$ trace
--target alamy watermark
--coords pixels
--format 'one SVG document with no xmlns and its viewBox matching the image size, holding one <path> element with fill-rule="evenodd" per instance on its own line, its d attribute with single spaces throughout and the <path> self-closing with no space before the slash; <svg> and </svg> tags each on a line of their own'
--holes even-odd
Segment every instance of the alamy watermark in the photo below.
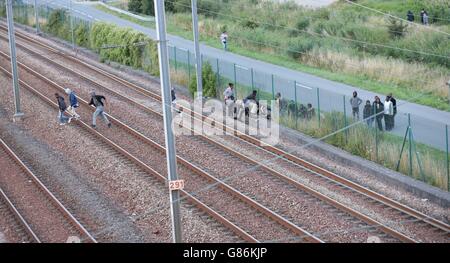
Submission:
<svg viewBox="0 0 450 263">
<path fill-rule="evenodd" d="M 193 103 L 185 100 L 177 100 L 176 105 L 172 105 L 177 109 L 182 109 L 173 118 L 172 126 L 175 136 L 186 135 L 197 135 L 214 136 L 233 135 L 235 130 L 241 133 L 257 137 L 260 141 L 261 145 L 269 145 L 273 146 L 279 143 L 279 103 L 275 100 L 268 101 L 266 100 L 238 100 L 234 101 L 228 100 L 224 103 L 216 99 L 207 99 L 205 102 L 200 99 L 195 99 Z M 198 114 L 191 114 L 187 111 L 183 111 L 183 109 L 188 109 Z M 208 116 L 202 121 L 200 116 Z"/>
</svg>

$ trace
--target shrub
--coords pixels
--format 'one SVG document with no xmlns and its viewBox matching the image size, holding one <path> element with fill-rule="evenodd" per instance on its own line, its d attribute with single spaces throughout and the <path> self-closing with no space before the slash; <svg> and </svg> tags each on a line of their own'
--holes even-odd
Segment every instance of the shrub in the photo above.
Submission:
<svg viewBox="0 0 450 263">
<path fill-rule="evenodd" d="M 392 38 L 398 38 L 402 37 L 406 34 L 407 30 L 408 24 L 404 24 L 403 21 L 397 19 L 392 17 L 389 17 L 388 20 L 388 26 L 387 24 L 388 31 Z"/>
<path fill-rule="evenodd" d="M 130 12 L 137 13 L 142 13 L 142 0 L 130 0 L 128 3 L 128 9 Z"/>
<path fill-rule="evenodd" d="M 89 29 L 86 25 L 80 24 L 76 27 L 75 31 L 75 35 L 76 43 L 78 46 L 89 47 Z"/>
<path fill-rule="evenodd" d="M 292 58 L 296 59 L 300 58 L 303 54 L 307 52 L 313 48 L 315 44 L 315 42 L 313 38 L 307 38 L 303 36 L 304 37 L 299 37 L 292 39 L 289 40 L 288 43 L 287 55 L 291 57 Z"/>
<path fill-rule="evenodd" d="M 202 70 L 203 97 L 211 97 L 213 98 L 216 97 L 216 73 L 213 71 L 211 66 L 209 62 L 205 62 L 207 63 L 203 63 Z M 195 73 L 189 84 L 189 90 L 192 96 L 194 96 L 197 91 L 197 84 L 196 75 Z"/>
<path fill-rule="evenodd" d="M 143 34 L 137 31 L 119 27 L 111 24 L 101 23 L 94 23 L 90 36 L 91 42 L 91 47 L 100 53 L 101 60 L 109 60 L 137 68 L 142 68 L 155 75 L 158 73 L 158 67 L 156 66 L 158 62 L 158 56 L 155 42 Z"/>
</svg>

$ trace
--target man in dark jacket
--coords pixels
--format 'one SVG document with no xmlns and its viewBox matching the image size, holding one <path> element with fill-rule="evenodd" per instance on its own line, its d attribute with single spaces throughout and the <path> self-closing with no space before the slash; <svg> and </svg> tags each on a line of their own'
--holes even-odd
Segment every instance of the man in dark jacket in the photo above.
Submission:
<svg viewBox="0 0 450 263">
<path fill-rule="evenodd" d="M 414 22 L 415 17 L 414 16 L 414 15 L 410 9 L 407 13 L 407 20 L 410 22 Z"/>
<path fill-rule="evenodd" d="M 72 118 L 66 117 L 64 114 L 67 108 L 67 106 L 65 102 L 63 97 L 62 97 L 57 93 L 55 93 L 55 97 L 56 97 L 59 109 L 59 111 L 58 118 L 61 126 L 67 124 L 65 123 L 70 123 Z"/>
<path fill-rule="evenodd" d="M 366 103 L 363 110 L 363 119 L 365 119 L 368 126 L 371 127 L 372 125 L 373 119 L 372 114 L 373 116 L 373 111 L 372 106 L 370 102 L 370 100 L 366 100 Z"/>
<path fill-rule="evenodd" d="M 92 127 L 95 128 L 96 126 L 96 119 L 99 114 L 102 118 L 107 124 L 109 128 L 111 127 L 111 123 L 106 116 L 104 112 L 104 108 L 106 104 L 106 99 L 105 97 L 100 95 L 96 95 L 95 92 L 91 92 L 91 99 L 89 105 L 94 105 L 96 108 L 95 113 L 94 111 L 93 116 Z"/>
<path fill-rule="evenodd" d="M 248 116 L 249 116 L 250 108 L 249 110 L 250 102 L 256 103 L 257 107 L 257 114 L 259 114 L 259 101 L 257 99 L 257 90 L 253 90 L 251 94 L 246 97 L 243 101 L 243 102 L 245 106 L 245 115 Z"/>
<path fill-rule="evenodd" d="M 373 112 L 376 116 L 375 118 L 377 123 L 378 129 L 381 131 L 383 131 L 382 121 L 384 114 L 384 104 L 383 104 L 378 96 L 375 96 L 375 100 L 373 103 Z"/>
</svg>

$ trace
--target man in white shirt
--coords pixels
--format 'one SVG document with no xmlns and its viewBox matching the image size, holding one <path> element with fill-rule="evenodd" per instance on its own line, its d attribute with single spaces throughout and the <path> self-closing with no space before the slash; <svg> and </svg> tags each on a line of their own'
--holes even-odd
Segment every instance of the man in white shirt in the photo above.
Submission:
<svg viewBox="0 0 450 263">
<path fill-rule="evenodd" d="M 227 43 L 228 35 L 226 31 L 224 31 L 220 36 L 220 37 L 224 50 L 227 51 Z"/>
<path fill-rule="evenodd" d="M 227 115 L 231 115 L 231 109 L 233 109 L 234 114 L 236 111 L 235 104 L 235 100 L 234 87 L 233 83 L 229 83 L 228 87 L 225 90 L 223 94 L 224 98 L 224 102 L 227 110 Z"/>
<path fill-rule="evenodd" d="M 394 113 L 393 103 L 392 103 L 390 98 L 388 95 L 384 103 L 384 111 L 385 127 L 386 131 L 388 131 L 392 130 L 392 121 Z"/>
</svg>

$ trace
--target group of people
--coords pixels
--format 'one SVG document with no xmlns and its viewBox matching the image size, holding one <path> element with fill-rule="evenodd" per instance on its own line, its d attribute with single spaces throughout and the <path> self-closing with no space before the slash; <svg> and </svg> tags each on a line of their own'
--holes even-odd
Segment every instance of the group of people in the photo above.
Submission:
<svg viewBox="0 0 450 263">
<path fill-rule="evenodd" d="M 426 10 L 424 9 L 422 9 L 420 13 L 421 23 L 424 25 L 428 25 L 429 23 L 429 16 Z M 415 18 L 415 17 L 412 11 L 410 9 L 407 13 L 407 20 L 410 22 L 414 22 Z"/>
<path fill-rule="evenodd" d="M 68 107 L 64 98 L 58 93 L 54 93 L 59 107 L 58 119 L 61 126 L 71 122 L 72 119 L 78 120 L 80 119 L 80 115 L 76 113 L 76 110 L 79 106 L 78 100 L 76 95 L 73 91 L 66 87 L 65 92 L 68 96 L 70 104 Z M 97 95 L 93 90 L 90 94 L 91 98 L 89 105 L 94 105 L 96 109 L 93 114 L 91 127 L 96 128 L 96 120 L 99 115 L 107 124 L 111 128 L 111 123 L 108 119 L 105 114 L 104 109 L 106 105 L 106 98 L 101 95 Z M 64 112 L 67 111 L 70 115 L 70 117 L 65 116 Z"/>
<path fill-rule="evenodd" d="M 257 90 L 253 90 L 251 94 L 250 94 L 242 100 L 237 100 L 235 96 L 234 87 L 234 83 L 229 83 L 228 86 L 223 93 L 227 116 L 233 116 L 234 119 L 240 119 L 245 112 L 245 116 L 248 117 L 251 115 L 260 115 L 260 105 L 257 94 Z M 270 108 L 268 108 L 266 113 L 268 118 L 270 118 Z"/>
<path fill-rule="evenodd" d="M 376 95 L 373 104 L 367 99 L 363 110 L 363 118 L 366 122 L 370 128 L 375 120 L 376 124 L 379 130 L 383 131 L 383 126 L 382 121 L 384 118 L 385 126 L 385 130 L 389 131 L 393 129 L 395 125 L 395 116 L 397 113 L 397 104 L 396 100 L 391 93 L 386 96 L 384 103 L 383 101 L 382 103 L 380 97 Z M 359 120 L 359 108 L 363 101 L 358 96 L 357 92 L 354 91 L 350 102 L 352 109 L 352 115 L 355 120 Z"/>
<path fill-rule="evenodd" d="M 308 120 L 312 119 L 315 115 L 315 111 L 311 103 L 307 103 L 306 107 L 302 104 L 298 105 L 295 101 L 291 100 L 289 102 L 281 97 L 281 93 L 279 91 L 275 96 L 275 100 L 280 110 L 280 114 L 285 114 L 287 110 L 288 117 L 299 117 Z"/>
</svg>

